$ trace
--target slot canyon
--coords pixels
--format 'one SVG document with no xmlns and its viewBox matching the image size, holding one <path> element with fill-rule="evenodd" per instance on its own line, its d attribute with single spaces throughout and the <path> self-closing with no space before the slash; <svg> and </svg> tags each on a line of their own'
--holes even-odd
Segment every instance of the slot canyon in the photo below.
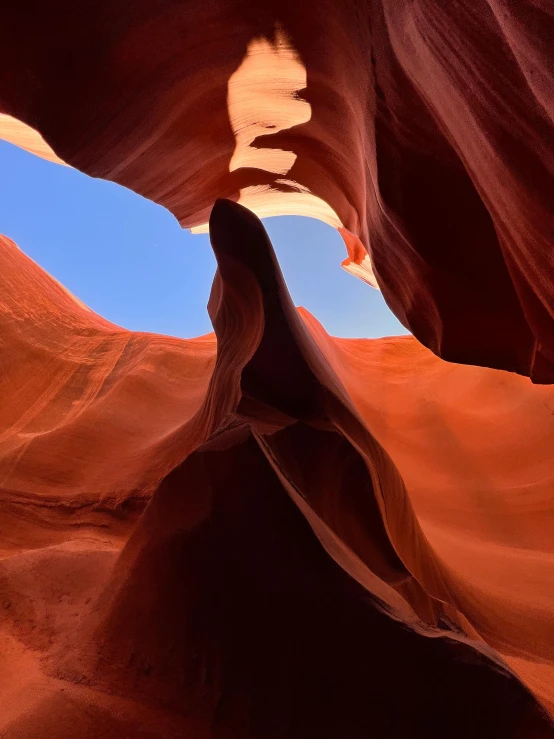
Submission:
<svg viewBox="0 0 554 739">
<path fill-rule="evenodd" d="M 208 234 L 217 265 L 208 305 L 213 333 L 187 339 L 126 329 L 97 314 L 25 253 L 26 245 L 0 235 L 0 739 L 549 739 L 554 731 L 554 6 L 548 0 L 88 0 L 5 0 L 0 10 L 0 138 L 52 162 L 123 186 L 171 211 L 183 229 Z M 309 215 L 338 230 L 344 243 L 343 268 L 369 291 L 378 289 L 409 335 L 374 338 L 333 337 L 310 311 L 294 305 L 262 218 Z M 313 276 L 317 280 L 317 244 L 311 244 Z"/>
</svg>

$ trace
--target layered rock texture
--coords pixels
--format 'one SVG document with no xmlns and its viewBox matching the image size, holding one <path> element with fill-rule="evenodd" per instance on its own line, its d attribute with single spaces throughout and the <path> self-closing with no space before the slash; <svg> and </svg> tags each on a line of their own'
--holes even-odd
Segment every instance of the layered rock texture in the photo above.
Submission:
<svg viewBox="0 0 554 739">
<path fill-rule="evenodd" d="M 89 311 L 5 238 L 2 242 L 2 335 L 7 346 L 2 373 L 2 437 L 0 447 L 2 645 L 8 655 L 0 673 L 0 688 L 8 709 L 0 725 L 5 737 L 135 736 L 292 737 L 546 737 L 554 735 L 548 712 L 554 708 L 552 489 L 553 479 L 554 391 L 511 373 L 445 363 L 411 337 L 374 340 L 333 339 L 308 312 L 293 307 L 263 226 L 247 209 L 220 200 L 211 214 L 211 238 L 219 264 L 209 306 L 216 334 L 188 341 L 122 330 Z"/>
<path fill-rule="evenodd" d="M 217 196 L 238 200 L 259 214 L 296 213 L 315 216 L 343 229 L 353 264 L 379 284 L 392 310 L 422 343 L 447 360 L 512 370 L 546 383 L 554 379 L 552 271 L 552 205 L 554 162 L 552 148 L 554 12 L 550 0 L 458 0 L 446 3 L 433 0 L 342 0 L 278 0 L 151 1 L 95 0 L 78 5 L 68 0 L 52 3 L 7 1 L 0 12 L 0 111 L 37 128 L 60 159 L 92 175 L 114 180 L 168 207 L 186 227 L 202 227 Z"/>
<path fill-rule="evenodd" d="M 2 739 L 144 738 L 269 739 L 461 738 L 541 739 L 554 736 L 554 464 L 554 365 L 552 231 L 553 13 L 549 2 L 396 0 L 153 2 L 8 3 L 0 9 L 0 136 L 44 157 L 120 183 L 168 207 L 186 228 L 209 229 L 218 265 L 209 306 L 215 333 L 188 341 L 126 331 L 94 314 L 4 237 L 0 237 L 0 686 Z M 381 290 L 390 306 L 415 337 L 360 340 L 330 338 L 312 315 L 293 306 L 265 231 L 254 213 L 313 215 L 340 229 L 348 252 L 343 267 Z"/>
</svg>

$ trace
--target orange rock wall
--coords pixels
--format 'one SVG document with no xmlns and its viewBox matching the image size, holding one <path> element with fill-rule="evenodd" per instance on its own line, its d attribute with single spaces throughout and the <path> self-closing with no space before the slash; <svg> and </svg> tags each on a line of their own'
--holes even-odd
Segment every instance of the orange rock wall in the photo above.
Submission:
<svg viewBox="0 0 554 739">
<path fill-rule="evenodd" d="M 209 229 L 219 265 L 209 306 L 216 334 L 186 341 L 122 330 L 87 309 L 5 238 L 0 238 L 0 623 L 0 692 L 4 706 L 0 734 L 7 739 L 50 739 L 195 736 L 204 739 L 382 737 L 543 739 L 554 735 L 552 438 L 554 433 L 552 146 L 554 15 L 548 0 L 455 0 L 253 2 L 249 0 L 8 2 L 0 10 L 0 136 L 37 154 L 119 183 L 169 208 L 186 228 Z M 263 227 L 249 211 L 220 197 L 247 206 L 258 215 L 311 214 L 338 228 L 346 244 L 345 269 L 381 289 L 390 307 L 415 337 L 354 341 L 329 337 L 313 317 L 293 306 Z"/>
<path fill-rule="evenodd" d="M 447 360 L 513 370 L 541 382 L 552 382 L 552 198 L 554 161 L 551 154 L 553 94 L 552 75 L 553 13 L 548 0 L 514 4 L 503 0 L 462 0 L 447 4 L 424 0 L 383 3 L 376 0 L 254 2 L 245 1 L 128 3 L 99 0 L 78 6 L 63 0 L 53 5 L 9 3 L 0 12 L 0 110 L 37 128 L 60 158 L 90 174 L 115 180 L 168 207 L 186 228 L 205 224 L 216 196 L 235 199 L 263 214 L 297 212 L 318 216 L 347 230 L 346 242 L 359 237 L 374 262 L 363 271 L 372 282 L 372 269 L 391 309 L 422 343 Z M 254 51 L 262 56 L 256 71 L 236 77 Z M 237 130 L 249 130 L 238 138 L 250 153 L 237 154 Z M 287 107 L 286 97 L 300 94 L 309 107 L 297 100 Z M 269 80 L 262 89 L 256 81 L 265 68 Z M 272 79 L 280 68 L 286 79 Z"/>
<path fill-rule="evenodd" d="M 71 736 L 49 726 L 61 704 L 71 717 L 73 735 L 86 735 L 88 723 L 109 735 L 123 700 L 130 718 L 125 727 L 132 738 L 158 719 L 203 737 L 244 736 L 303 736 L 307 725 L 316 736 L 395 736 L 478 736 L 547 737 L 554 731 L 532 695 L 549 711 L 554 710 L 552 639 L 552 472 L 549 456 L 554 430 L 552 390 L 511 373 L 445 363 L 411 337 L 368 340 L 331 338 L 307 311 L 293 309 L 264 229 L 247 210 L 220 201 L 211 217 L 211 235 L 219 265 L 209 305 L 216 335 L 188 341 L 129 332 L 109 324 L 84 307 L 5 238 L 2 242 L 2 331 L 9 341 L 11 374 L 2 372 L 4 394 L 13 394 L 13 419 L 3 410 L 0 461 L 3 540 L 0 585 L 5 610 L 0 634 L 22 665 L 21 687 L 9 693 L 23 720 L 10 714 L 1 725 L 8 739 L 32 730 L 38 737 Z M 39 708 L 31 697 L 33 679 L 49 697 Z M 152 736 L 172 736 L 161 728 Z"/>
</svg>

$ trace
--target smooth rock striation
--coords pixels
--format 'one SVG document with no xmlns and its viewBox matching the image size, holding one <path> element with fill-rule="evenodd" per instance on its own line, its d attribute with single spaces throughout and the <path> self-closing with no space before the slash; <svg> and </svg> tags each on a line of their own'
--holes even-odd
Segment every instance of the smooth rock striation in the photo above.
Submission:
<svg viewBox="0 0 554 739">
<path fill-rule="evenodd" d="M 0 738 L 5 739 L 307 739 L 544 739 L 554 736 L 554 514 L 552 449 L 554 441 L 554 155 L 554 10 L 549 0 L 301 0 L 139 0 L 5 1 L 0 9 L 0 137 L 54 162 L 120 183 L 172 210 L 184 228 L 209 230 L 218 265 L 209 306 L 215 333 L 188 341 L 123 330 L 93 313 L 3 236 L 0 240 Z M 312 315 L 293 306 L 264 228 L 257 215 L 298 214 L 316 217 L 339 229 L 346 246 L 345 270 L 383 291 L 387 304 L 415 337 L 357 340 L 330 337 Z"/>
<path fill-rule="evenodd" d="M 340 228 L 348 247 L 351 271 L 371 283 L 376 280 L 394 313 L 424 345 L 446 360 L 512 370 L 545 384 L 554 381 L 553 209 L 554 11 L 550 0 L 458 0 L 446 3 L 433 0 L 365 0 L 285 0 L 145 1 L 99 0 L 78 4 L 65 0 L 53 4 L 7 1 L 0 11 L 0 111 L 35 127 L 62 160 L 94 176 L 112 179 L 168 207 L 186 227 L 203 227 L 217 196 L 237 200 L 261 215 L 297 213 L 318 217 Z"/>
<path fill-rule="evenodd" d="M 9 708 L 0 719 L 0 731 L 5 739 L 87 737 L 351 737 L 505 737 L 542 739 L 554 735 L 548 712 L 554 709 L 552 498 L 553 390 L 510 373 L 445 363 L 410 337 L 370 340 L 330 338 L 310 314 L 293 306 L 261 222 L 241 206 L 219 200 L 211 215 L 210 231 L 218 265 L 209 307 L 216 334 L 189 341 L 128 332 L 105 321 L 80 304 L 7 239 L 1 241 L 2 331 L 11 348 L 1 391 L 19 399 L 11 418 L 3 408 L 0 449 L 2 558 L 0 562 L 1 642 L 6 658 L 0 670 L 0 695 Z"/>
</svg>

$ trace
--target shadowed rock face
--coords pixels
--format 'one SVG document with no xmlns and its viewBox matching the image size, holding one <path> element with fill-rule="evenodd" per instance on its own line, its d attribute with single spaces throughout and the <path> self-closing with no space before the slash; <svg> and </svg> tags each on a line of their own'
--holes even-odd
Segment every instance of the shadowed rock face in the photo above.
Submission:
<svg viewBox="0 0 554 739">
<path fill-rule="evenodd" d="M 44 3 L 8 1 L 0 11 L 0 112 L 36 127 L 62 160 L 92 175 L 112 179 L 168 207 L 186 228 L 204 225 L 217 196 L 238 200 L 259 214 L 298 213 L 317 216 L 341 229 L 349 254 L 344 267 L 371 283 L 376 279 L 391 309 L 422 343 L 446 360 L 511 370 L 545 383 L 553 382 L 552 203 L 554 161 L 552 151 L 554 17 L 550 0 L 463 0 L 439 4 L 434 0 L 342 0 L 282 0 L 262 3 L 246 0 L 126 2 L 119 0 Z M 45 156 L 44 142 L 14 130 L 12 119 L 0 118 L 4 135 Z"/>
<path fill-rule="evenodd" d="M 7 2 L 0 9 L 0 135 L 38 155 L 123 184 L 171 209 L 184 227 L 209 230 L 219 266 L 209 304 L 215 334 L 186 341 L 123 330 L 91 312 L 4 237 L 0 237 L 0 733 L 1 739 L 132 739 L 429 738 L 538 739 L 554 736 L 554 564 L 553 523 L 554 363 L 552 234 L 554 17 L 551 2 L 492 0 L 340 0 L 240 0 Z M 340 229 L 348 252 L 343 268 L 382 290 L 391 309 L 416 337 L 356 340 L 330 338 L 310 314 L 293 306 L 258 214 L 313 215 Z"/>
<path fill-rule="evenodd" d="M 2 330 L 12 348 L 6 387 L 16 379 L 28 414 L 5 428 L 0 446 L 2 549 L 0 564 L 1 642 L 7 658 L 0 669 L 0 692 L 8 707 L 0 726 L 6 739 L 95 736 L 118 737 L 369 737 L 554 737 L 548 710 L 554 707 L 552 633 L 554 555 L 550 536 L 552 468 L 544 458 L 554 436 L 553 391 L 514 374 L 444 363 L 410 337 L 374 340 L 332 339 L 310 315 L 293 307 L 264 227 L 248 209 L 219 200 L 211 213 L 210 232 L 218 266 L 209 306 L 216 335 L 185 341 L 129 332 L 111 325 L 84 307 L 5 239 L 2 243 Z M 29 367 L 44 367 L 40 379 Z"/>
</svg>

